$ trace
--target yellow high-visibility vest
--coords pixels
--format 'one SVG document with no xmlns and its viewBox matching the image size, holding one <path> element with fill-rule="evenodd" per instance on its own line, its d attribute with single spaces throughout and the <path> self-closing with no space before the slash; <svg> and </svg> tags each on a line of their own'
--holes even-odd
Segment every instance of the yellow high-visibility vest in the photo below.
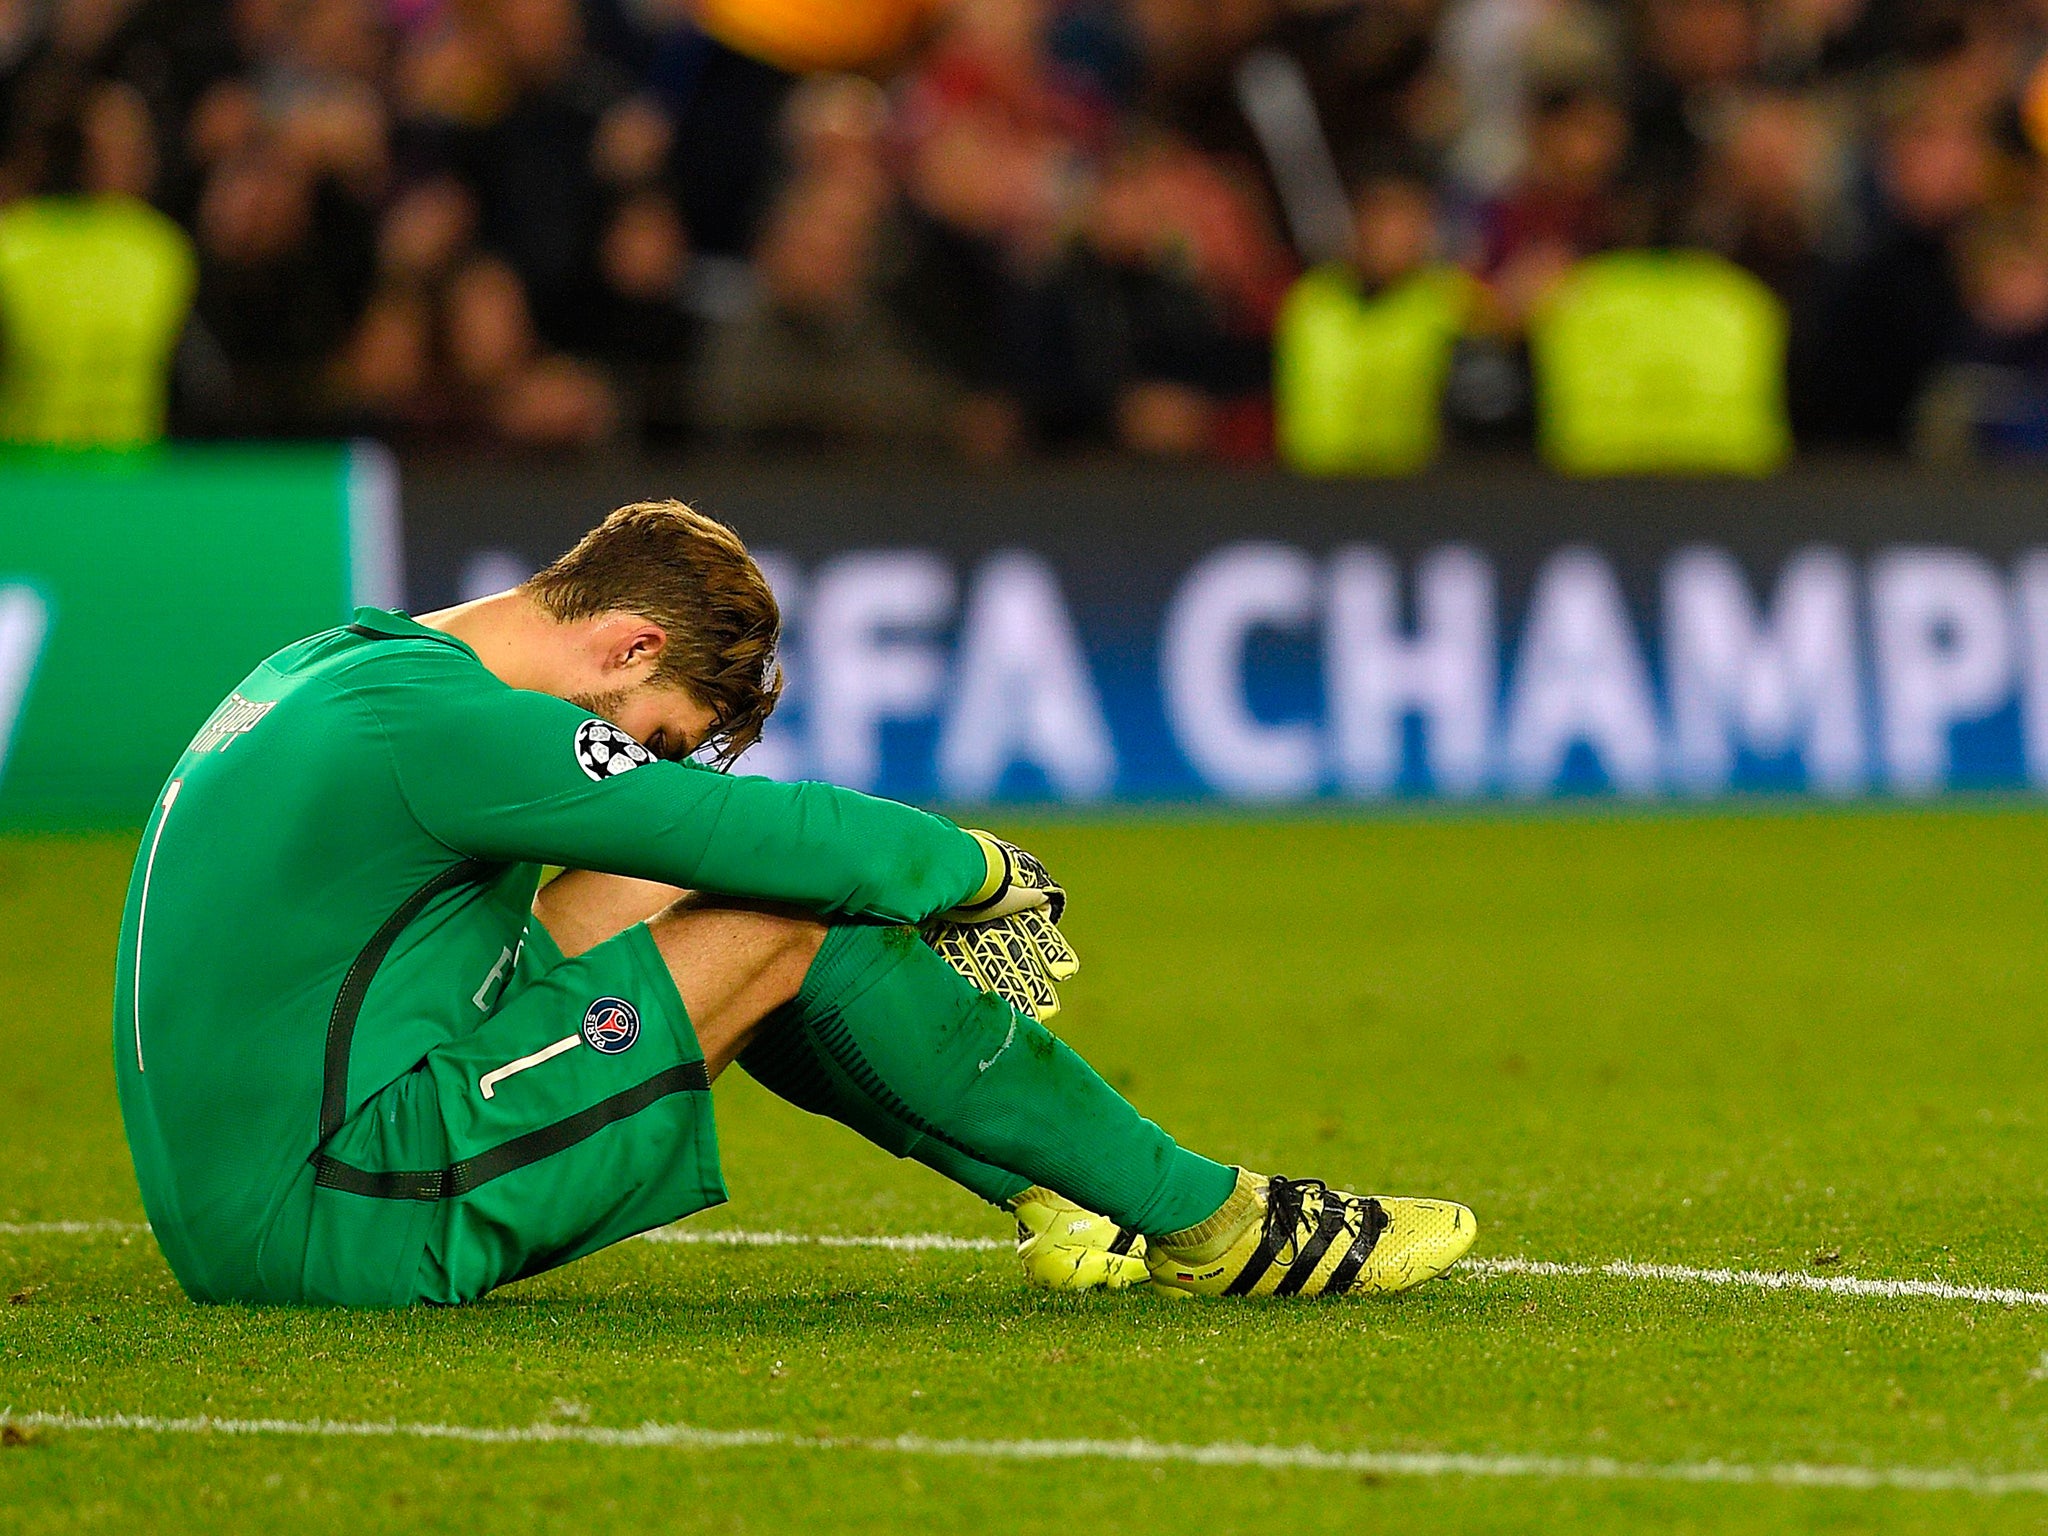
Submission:
<svg viewBox="0 0 2048 1536">
<path fill-rule="evenodd" d="M 1571 474 L 1715 473 L 1764 474 L 1780 466 L 1792 449 L 1784 379 L 1788 323 L 1783 307 L 1763 282 L 1715 254 L 1682 250 L 1613 252 L 1577 265 L 1536 318 L 1530 334 L 1539 445 L 1554 467 Z"/>
<path fill-rule="evenodd" d="M 0 210 L 0 442 L 55 447 L 127 447 L 162 438 L 170 359 L 186 320 L 196 283 L 196 263 L 190 241 L 175 223 L 146 204 L 127 197 L 55 197 L 24 200 Z"/>
<path fill-rule="evenodd" d="M 1283 304 L 1275 332 L 1275 425 L 1279 456 L 1290 467 L 1305 474 L 1404 475 L 1422 470 L 1436 457 L 1441 441 L 1441 403 L 1456 341 L 1468 322 L 1476 291 L 1472 280 L 1453 266 L 1430 266 L 1377 294 L 1367 295 L 1347 268 L 1326 265 L 1297 280 Z"/>
</svg>

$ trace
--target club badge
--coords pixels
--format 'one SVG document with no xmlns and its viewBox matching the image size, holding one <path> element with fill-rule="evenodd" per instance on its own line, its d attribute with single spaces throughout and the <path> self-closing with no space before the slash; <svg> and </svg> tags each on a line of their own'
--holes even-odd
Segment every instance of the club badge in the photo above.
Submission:
<svg viewBox="0 0 2048 1536">
<path fill-rule="evenodd" d="M 582 1038 L 594 1049 L 604 1054 L 619 1054 L 630 1048 L 638 1038 L 640 1023 L 637 1011 L 630 1002 L 616 997 L 599 997 L 588 1006 L 581 1027 Z"/>
<path fill-rule="evenodd" d="M 624 731 L 606 721 L 592 718 L 579 725 L 574 738 L 575 757 L 583 772 L 594 781 L 601 782 L 656 760 L 653 754 Z"/>
</svg>

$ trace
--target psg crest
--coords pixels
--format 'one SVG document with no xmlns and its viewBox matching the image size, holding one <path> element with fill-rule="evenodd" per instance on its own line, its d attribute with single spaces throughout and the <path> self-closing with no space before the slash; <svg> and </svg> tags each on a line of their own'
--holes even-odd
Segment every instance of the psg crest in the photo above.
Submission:
<svg viewBox="0 0 2048 1536">
<path fill-rule="evenodd" d="M 594 781 L 600 782 L 656 760 L 653 754 L 624 731 L 606 721 L 593 718 L 585 721 L 577 729 L 574 741 L 575 758 L 586 775 Z"/>
<path fill-rule="evenodd" d="M 607 996 L 595 999 L 586 1011 L 581 1028 L 583 1038 L 593 1049 L 606 1054 L 622 1053 L 634 1044 L 639 1034 L 640 1023 L 637 1011 L 631 1003 L 620 998 Z"/>
</svg>

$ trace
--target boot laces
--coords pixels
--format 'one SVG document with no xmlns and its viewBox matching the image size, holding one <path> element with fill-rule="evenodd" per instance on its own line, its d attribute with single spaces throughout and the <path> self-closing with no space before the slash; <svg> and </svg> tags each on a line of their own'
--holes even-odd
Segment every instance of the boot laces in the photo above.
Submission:
<svg viewBox="0 0 2048 1536">
<path fill-rule="evenodd" d="M 1275 1176 L 1269 1181 L 1263 1237 L 1282 1265 L 1293 1263 L 1301 1248 L 1318 1228 L 1323 1210 L 1333 1200 L 1341 1206 L 1344 1229 L 1355 1241 L 1376 1235 L 1385 1222 L 1378 1200 L 1332 1190 L 1325 1180 L 1311 1178 L 1296 1180 Z"/>
</svg>

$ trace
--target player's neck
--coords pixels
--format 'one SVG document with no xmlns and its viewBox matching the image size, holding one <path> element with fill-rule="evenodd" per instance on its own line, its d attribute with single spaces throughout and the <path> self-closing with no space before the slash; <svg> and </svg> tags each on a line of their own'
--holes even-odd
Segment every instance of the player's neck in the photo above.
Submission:
<svg viewBox="0 0 2048 1536">
<path fill-rule="evenodd" d="M 415 622 L 448 634 L 470 646 L 487 669 L 510 687 L 559 694 L 560 624 L 521 590 L 513 589 L 418 617 Z"/>
</svg>

